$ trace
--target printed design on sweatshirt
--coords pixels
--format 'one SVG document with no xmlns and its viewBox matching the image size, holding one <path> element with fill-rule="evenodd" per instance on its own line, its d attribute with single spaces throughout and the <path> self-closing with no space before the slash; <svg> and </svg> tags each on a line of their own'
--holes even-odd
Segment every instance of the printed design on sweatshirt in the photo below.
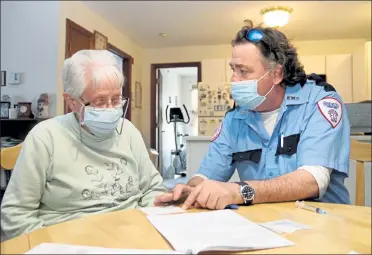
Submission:
<svg viewBox="0 0 372 255">
<path fill-rule="evenodd" d="M 133 176 L 128 176 L 126 180 L 122 179 L 127 177 L 123 176 L 125 172 L 124 170 L 127 165 L 127 160 L 124 158 L 122 158 L 118 161 L 121 163 L 105 162 L 102 170 L 89 165 L 85 167 L 85 172 L 90 179 L 90 182 L 93 184 L 94 188 L 90 189 L 84 188 L 81 193 L 83 200 L 97 200 L 101 199 L 105 197 L 109 197 L 116 201 L 121 200 L 125 200 L 129 198 L 132 190 L 133 184 Z M 101 173 L 105 171 L 109 171 L 109 174 L 105 176 Z"/>
</svg>

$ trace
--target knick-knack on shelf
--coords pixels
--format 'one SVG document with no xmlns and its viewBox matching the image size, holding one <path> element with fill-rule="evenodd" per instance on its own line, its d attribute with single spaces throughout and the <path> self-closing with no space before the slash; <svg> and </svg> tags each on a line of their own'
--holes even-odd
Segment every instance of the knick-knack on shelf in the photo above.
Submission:
<svg viewBox="0 0 372 255">
<path fill-rule="evenodd" d="M 50 103 L 48 94 L 46 93 L 42 93 L 44 94 L 41 94 L 37 102 L 37 118 L 48 118 L 49 116 L 49 103 Z"/>
</svg>

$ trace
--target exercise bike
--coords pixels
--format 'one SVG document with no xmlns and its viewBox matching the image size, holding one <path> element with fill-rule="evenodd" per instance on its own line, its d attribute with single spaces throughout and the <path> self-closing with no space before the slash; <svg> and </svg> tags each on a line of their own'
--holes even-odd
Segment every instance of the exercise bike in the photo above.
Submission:
<svg viewBox="0 0 372 255">
<path fill-rule="evenodd" d="M 171 150 L 171 160 L 174 155 L 174 159 L 172 160 L 169 168 L 174 168 L 174 174 L 176 175 L 180 175 L 181 177 L 185 177 L 186 175 L 185 170 L 186 166 L 185 161 L 185 149 L 183 144 L 178 145 L 178 139 L 176 138 L 181 137 L 188 136 L 187 134 L 183 135 L 184 134 L 177 134 L 177 123 L 189 124 L 190 120 L 189 114 L 185 105 L 183 103 L 183 107 L 187 116 L 187 121 L 185 121 L 184 116 L 180 107 L 173 107 L 169 108 L 169 105 L 167 105 L 166 110 L 166 122 L 169 124 L 173 122 L 174 128 L 174 132 L 175 150 Z M 172 169 L 168 169 L 167 173 L 168 172 L 173 172 Z M 168 108 L 169 110 L 169 115 L 168 112 Z"/>
</svg>

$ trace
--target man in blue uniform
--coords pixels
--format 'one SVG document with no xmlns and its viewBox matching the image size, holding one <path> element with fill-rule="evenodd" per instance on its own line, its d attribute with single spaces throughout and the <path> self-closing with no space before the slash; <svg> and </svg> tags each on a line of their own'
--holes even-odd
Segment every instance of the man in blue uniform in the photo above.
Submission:
<svg viewBox="0 0 372 255">
<path fill-rule="evenodd" d="M 305 199 L 333 203 L 349 203 L 349 195 L 343 180 L 348 176 L 350 145 L 350 129 L 345 107 L 340 97 L 333 87 L 314 74 L 306 76 L 303 67 L 299 62 L 296 50 L 282 33 L 276 29 L 256 27 L 244 27 L 237 35 L 233 43 L 232 59 L 230 63 L 233 73 L 231 80 L 231 88 L 236 107 L 228 112 L 213 138 L 208 151 L 196 175 L 185 185 L 179 185 L 170 193 L 157 197 L 156 204 L 161 204 L 186 198 L 183 208 L 187 209 L 193 206 L 212 209 L 222 209 L 231 204 L 252 204 L 301 200 Z M 242 182 L 236 183 L 228 182 L 236 169 Z"/>
</svg>

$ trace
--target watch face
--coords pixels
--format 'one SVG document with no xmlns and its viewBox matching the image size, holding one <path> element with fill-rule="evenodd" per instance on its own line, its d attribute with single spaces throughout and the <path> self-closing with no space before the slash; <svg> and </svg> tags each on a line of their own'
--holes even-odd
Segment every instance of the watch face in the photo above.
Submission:
<svg viewBox="0 0 372 255">
<path fill-rule="evenodd" d="M 254 197 L 254 190 L 249 186 L 247 185 L 243 187 L 242 192 L 241 192 L 245 200 L 252 200 Z"/>
</svg>

